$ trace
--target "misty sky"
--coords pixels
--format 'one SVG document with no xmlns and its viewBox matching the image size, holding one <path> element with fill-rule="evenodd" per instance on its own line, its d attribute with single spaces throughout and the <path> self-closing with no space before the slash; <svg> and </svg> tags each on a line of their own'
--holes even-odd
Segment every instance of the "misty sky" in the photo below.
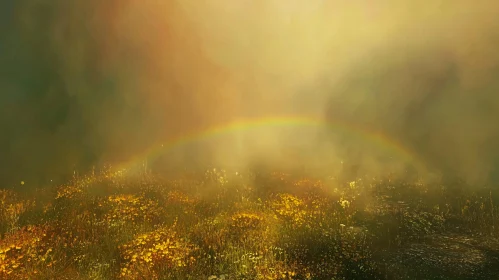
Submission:
<svg viewBox="0 0 499 280">
<path fill-rule="evenodd" d="M 246 117 L 263 117 L 281 114 L 306 115 L 368 127 L 416 152 L 429 167 L 477 182 L 492 175 L 498 170 L 499 70 L 499 5 L 493 1 L 319 1 L 228 1 L 142 1 L 25 0 L 0 2 L 0 181 L 10 185 L 20 181 L 43 182 L 97 164 L 127 160 L 151 146 L 189 131 Z M 229 164 L 270 159 L 276 164 L 290 162 L 287 147 L 302 147 L 307 157 L 295 160 L 305 166 L 323 164 L 334 169 L 334 163 L 343 160 L 363 166 L 363 170 L 381 172 L 384 168 L 368 140 L 325 130 L 321 137 L 304 138 L 304 129 L 288 132 L 264 130 L 192 146 L 166 158 L 178 166 L 203 162 Z"/>
</svg>

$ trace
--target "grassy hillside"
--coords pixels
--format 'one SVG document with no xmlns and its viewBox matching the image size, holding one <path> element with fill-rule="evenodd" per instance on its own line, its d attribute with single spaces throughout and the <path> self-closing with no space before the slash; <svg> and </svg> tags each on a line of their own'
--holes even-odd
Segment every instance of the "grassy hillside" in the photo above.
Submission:
<svg viewBox="0 0 499 280">
<path fill-rule="evenodd" d="M 149 173 L 105 172 L 75 180 L 55 189 L 40 189 L 27 193 L 9 189 L 0 190 L 0 279 L 321 279 L 491 279 L 499 274 L 499 193 L 489 188 L 473 188 L 457 182 L 428 185 L 418 181 L 407 183 L 385 178 L 360 178 L 346 183 L 334 178 L 315 178 L 277 172 L 260 173 L 248 172 L 244 174 L 214 169 L 203 173 L 164 178 Z"/>
</svg>

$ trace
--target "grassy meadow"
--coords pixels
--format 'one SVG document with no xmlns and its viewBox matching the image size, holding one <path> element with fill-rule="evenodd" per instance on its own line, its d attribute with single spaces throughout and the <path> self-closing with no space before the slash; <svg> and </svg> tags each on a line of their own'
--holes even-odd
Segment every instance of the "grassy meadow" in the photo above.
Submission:
<svg viewBox="0 0 499 280">
<path fill-rule="evenodd" d="M 211 169 L 203 173 L 179 175 L 175 177 L 154 175 L 149 172 L 105 172 L 76 178 L 62 186 L 33 190 L 29 192 L 12 189 L 0 189 L 0 279 L 280 279 L 499 279 L 499 193 L 488 187 L 470 187 L 461 182 L 442 182 L 429 184 L 418 181 L 408 183 L 389 178 L 361 178 L 345 181 L 335 178 L 306 176 L 277 172 L 252 172 L 240 173 Z"/>
</svg>

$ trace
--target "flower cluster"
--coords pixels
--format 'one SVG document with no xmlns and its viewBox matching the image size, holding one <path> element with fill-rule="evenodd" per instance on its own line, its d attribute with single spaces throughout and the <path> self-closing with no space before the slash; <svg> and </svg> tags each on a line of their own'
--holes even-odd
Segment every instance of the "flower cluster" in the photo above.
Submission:
<svg viewBox="0 0 499 280">
<path fill-rule="evenodd" d="M 0 279 L 20 279 L 22 275 L 32 277 L 34 277 L 41 272 L 31 267 L 51 267 L 57 262 L 53 258 L 53 250 L 49 245 L 48 227 L 44 226 L 27 226 L 14 233 L 6 235 L 0 242 Z"/>
<path fill-rule="evenodd" d="M 15 230 L 20 216 L 21 215 L 30 209 L 35 206 L 34 201 L 28 200 L 20 200 L 15 192 L 10 190 L 0 190 L 0 222 L 1 228 L 0 230 L 9 232 Z"/>
<path fill-rule="evenodd" d="M 248 213 L 238 213 L 231 216 L 232 223 L 231 226 L 239 230 L 248 230 L 255 229 L 259 228 L 262 224 L 264 220 L 262 216 L 256 214 Z"/>
<path fill-rule="evenodd" d="M 194 262 L 196 260 L 191 255 L 195 248 L 194 246 L 186 242 L 183 238 L 179 238 L 174 230 L 164 227 L 154 230 L 154 231 L 138 235 L 130 243 L 120 246 L 121 254 L 124 260 L 124 264 L 121 269 L 120 276 L 123 279 L 138 279 L 139 275 L 148 279 L 157 279 L 164 270 L 171 270 L 177 267 L 185 267 Z"/>
<path fill-rule="evenodd" d="M 307 213 L 306 209 L 306 205 L 303 200 L 293 195 L 285 193 L 277 194 L 277 198 L 271 202 L 271 208 L 282 218 L 293 223 L 295 225 L 301 225 L 305 223 Z"/>
<path fill-rule="evenodd" d="M 56 199 L 71 199 L 75 198 L 83 193 L 83 190 L 81 186 L 73 185 L 75 186 L 71 185 L 70 186 L 66 186 L 60 187 L 57 191 Z"/>
<path fill-rule="evenodd" d="M 108 213 L 105 214 L 105 219 L 111 224 L 118 221 L 122 223 L 129 221 L 152 221 L 159 213 L 158 206 L 158 202 L 150 199 L 148 199 L 141 195 L 123 194 L 125 195 L 115 195 L 109 196 L 103 205 L 105 205 L 109 207 Z"/>
<path fill-rule="evenodd" d="M 346 208 L 350 207 L 350 201 L 342 197 L 343 198 L 340 198 L 338 202 L 339 202 L 339 203 L 343 209 L 348 209 Z"/>
</svg>

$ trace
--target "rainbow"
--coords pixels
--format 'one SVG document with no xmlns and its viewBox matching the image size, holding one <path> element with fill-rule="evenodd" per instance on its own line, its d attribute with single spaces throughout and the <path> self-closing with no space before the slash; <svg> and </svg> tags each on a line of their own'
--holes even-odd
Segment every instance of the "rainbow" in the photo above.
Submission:
<svg viewBox="0 0 499 280">
<path fill-rule="evenodd" d="M 304 116 L 295 116 L 277 116 L 241 119 L 208 127 L 200 130 L 194 130 L 164 142 L 156 144 L 122 164 L 118 165 L 119 169 L 126 169 L 144 161 L 153 158 L 182 145 L 212 138 L 218 136 L 240 131 L 246 131 L 258 128 L 287 127 L 313 127 L 326 128 L 358 138 L 363 139 L 383 149 L 404 161 L 413 164 L 419 168 L 424 168 L 425 164 L 419 158 L 416 154 L 396 141 L 387 137 L 379 131 L 375 131 L 355 124 L 337 121 L 325 120 L 316 117 Z"/>
</svg>

